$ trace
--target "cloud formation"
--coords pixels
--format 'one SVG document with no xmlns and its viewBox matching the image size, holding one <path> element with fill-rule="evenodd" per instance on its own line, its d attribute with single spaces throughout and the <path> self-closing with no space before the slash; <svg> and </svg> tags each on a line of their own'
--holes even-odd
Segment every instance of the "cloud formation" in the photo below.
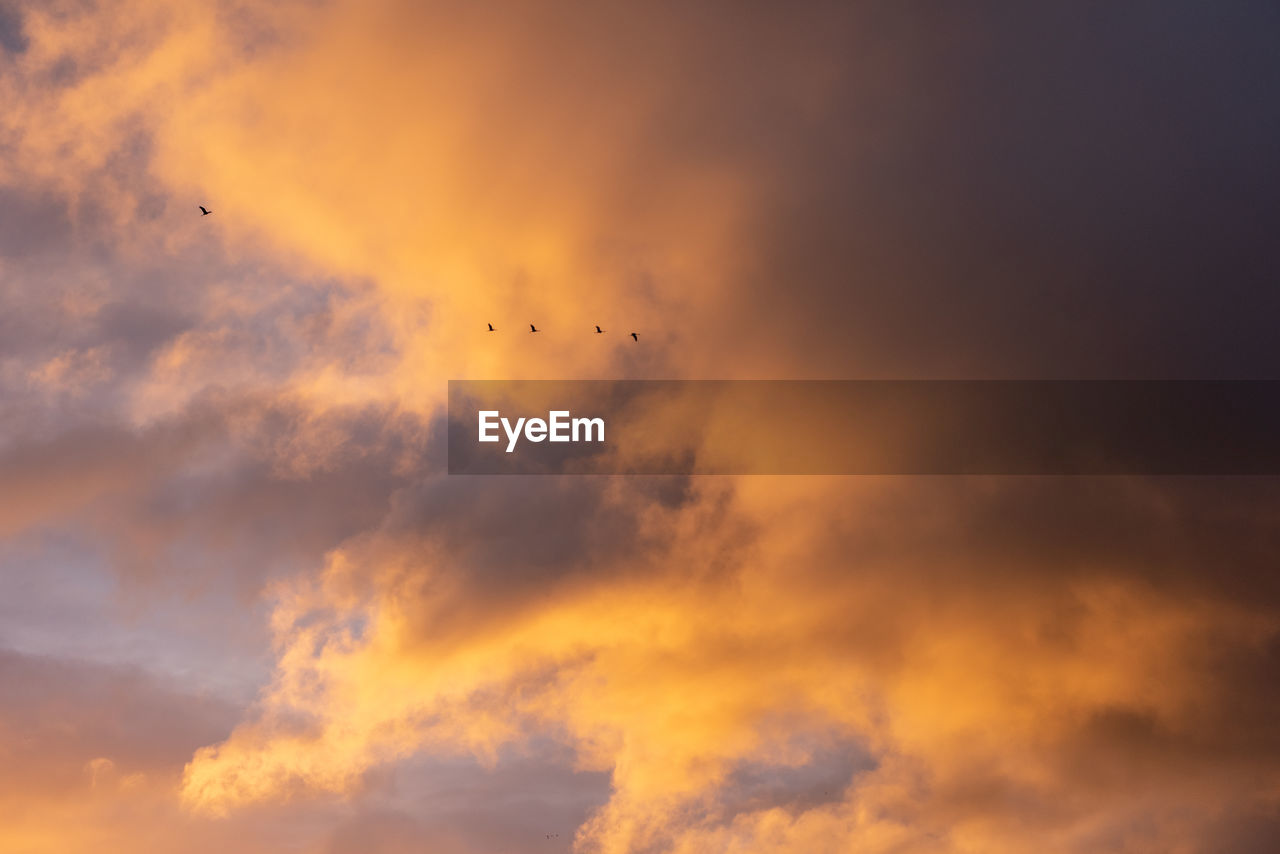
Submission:
<svg viewBox="0 0 1280 854">
<path fill-rule="evenodd" d="M 226 743 L 199 752 L 185 772 L 183 795 L 194 808 L 215 811 L 305 790 L 355 790 L 369 768 L 419 750 L 470 751 L 483 760 L 537 732 L 568 740 L 581 768 L 612 773 L 611 801 L 578 831 L 581 850 L 874 850 L 1018 851 L 1050 839 L 1054 850 L 1085 851 L 1180 840 L 1224 810 L 1265 811 L 1277 746 L 1264 712 L 1276 698 L 1254 692 L 1276 668 L 1274 602 L 1244 601 L 1195 577 L 1213 551 L 1172 557 L 1160 541 L 1181 536 L 1159 490 L 1092 489 L 1080 497 L 1050 481 L 992 495 L 988 484 L 852 487 L 838 482 L 788 491 L 743 488 L 723 514 L 724 495 L 698 494 L 656 513 L 648 496 L 630 496 L 646 528 L 619 561 L 600 560 L 585 578 L 561 565 L 504 596 L 468 583 L 467 556 L 419 534 L 408 547 L 376 542 L 336 554 L 317 585 L 291 592 L 276 610 L 279 670 L 260 717 L 240 727 Z M 1020 501 L 1037 504 L 1036 514 L 1071 508 L 1073 498 L 1087 534 L 1117 542 L 1045 560 L 1004 514 Z M 753 773 L 767 781 L 754 796 L 742 778 Z M 512 562 L 523 545 L 511 538 Z"/>
<path fill-rule="evenodd" d="M 1277 485 L 1265 479 L 451 478 L 444 474 L 443 402 L 448 378 L 1274 376 L 1276 360 L 1277 64 L 1269 4 L 1212 10 L 1187 4 L 947 11 L 916 4 L 708 5 L 239 2 L 23 3 L 0 12 L 0 546 L 6 621 L 0 624 L 0 848 L 24 853 L 92 850 L 373 852 L 1084 852 L 1261 850 L 1280 823 L 1280 589 L 1275 581 Z M 178 625 L 199 652 L 185 669 L 148 638 Z M 249 696 L 211 671 L 269 672 Z M 100 607 L 69 590 L 104 590 Z"/>
</svg>

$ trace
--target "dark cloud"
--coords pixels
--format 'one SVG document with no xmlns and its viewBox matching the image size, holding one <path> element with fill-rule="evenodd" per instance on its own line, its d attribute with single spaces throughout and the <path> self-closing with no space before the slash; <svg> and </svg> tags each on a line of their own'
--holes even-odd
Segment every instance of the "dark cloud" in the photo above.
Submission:
<svg viewBox="0 0 1280 854">
<path fill-rule="evenodd" d="M 1280 838 L 1280 813 L 1273 810 L 1244 808 L 1234 812 L 1215 826 L 1210 827 L 1201 842 L 1203 850 L 1215 854 L 1266 854 L 1274 849 L 1276 840 Z"/>
<path fill-rule="evenodd" d="M 0 504 L 0 526 L 10 534 L 34 527 L 88 526 L 110 552 L 124 576 L 182 585 L 232 582 L 251 593 L 268 576 L 316 565 L 327 551 L 360 532 L 377 527 L 390 510 L 393 497 L 420 469 L 425 431 L 413 417 L 374 408 L 336 411 L 321 415 L 279 402 L 213 395 L 200 399 L 179 415 L 138 431 L 120 423 L 78 428 L 50 438 L 16 437 L 0 454 L 0 474 L 7 486 Z"/>
<path fill-rule="evenodd" d="M 23 31 L 23 21 L 18 9 L 10 3 L 0 3 L 0 48 L 12 54 L 21 53 L 27 49 L 28 43 Z"/>
<path fill-rule="evenodd" d="M 65 246 L 65 241 L 71 231 L 64 200 L 53 195 L 38 195 L 29 190 L 7 186 L 0 189 L 0 256 L 8 259 L 21 258 L 52 251 Z"/>
<path fill-rule="evenodd" d="M 124 368 L 131 373 L 139 372 L 147 358 L 158 349 L 195 325 L 196 321 L 176 308 L 148 301 L 129 303 L 119 301 L 107 303 L 99 307 L 93 319 L 93 328 L 88 331 L 88 340 L 82 344 L 116 346 Z"/>
<path fill-rule="evenodd" d="M 479 767 L 472 760 L 442 757 L 404 762 L 397 768 L 371 772 L 360 811 L 334 829 L 326 854 L 354 854 L 360 850 L 391 854 L 450 852 L 469 854 L 491 851 L 569 851 L 577 827 L 608 798 L 609 779 L 607 773 L 572 771 L 572 758 L 562 745 L 537 739 L 520 751 L 506 751 L 492 767 Z"/>
<path fill-rule="evenodd" d="M 1280 359 L 1266 319 L 1276 316 L 1279 257 L 1270 236 L 1280 224 L 1280 176 L 1271 153 L 1280 145 L 1280 64 L 1264 36 L 1278 25 L 1274 4 L 1252 3 L 1223 8 L 1191 3 L 1083 4 L 1055 8 L 985 4 L 956 11 L 909 4 L 847 7 L 815 27 L 809 48 L 831 60 L 831 82 L 815 118 L 779 120 L 762 90 L 738 113 L 716 105 L 700 119 L 745 142 L 726 149 L 766 187 L 754 217 L 731 320 L 722 348 L 752 359 L 730 340 L 749 333 L 754 353 L 784 354 L 790 369 L 839 376 L 1271 377 Z M 751 79 L 755 51 L 728 49 L 727 66 Z M 787 54 L 768 67 L 782 81 L 803 59 Z M 828 32 L 849 33 L 850 50 L 840 59 L 825 38 Z"/>
<path fill-rule="evenodd" d="M 389 511 L 394 495 L 412 481 L 420 436 L 415 420 L 379 410 L 333 413 L 315 423 L 311 414 L 283 407 L 263 411 L 259 437 L 267 446 L 236 454 L 225 468 L 194 473 L 180 469 L 149 481 L 128 503 L 101 503 L 88 519 L 116 550 L 117 561 L 131 573 L 154 579 L 178 572 L 196 579 L 232 581 L 246 592 L 256 592 L 264 579 L 322 563 L 324 554 L 351 537 L 378 526 Z M 317 450 L 324 458 L 303 472 L 282 471 L 280 456 L 289 452 L 271 444 L 297 438 L 301 420 L 310 422 L 301 431 L 325 430 L 325 440 L 335 443 Z"/>
<path fill-rule="evenodd" d="M 759 761 L 744 761 L 731 770 L 717 795 L 718 804 L 714 812 L 717 821 L 731 820 L 735 815 L 776 808 L 781 808 L 797 814 L 807 810 L 837 803 L 843 798 L 846 787 L 854 784 L 858 774 L 876 768 L 876 759 L 863 745 L 827 740 L 816 740 L 812 745 L 797 745 L 811 756 L 810 761 L 797 765 L 771 764 Z M 806 734 L 802 726 L 795 730 L 801 738 Z"/>
</svg>

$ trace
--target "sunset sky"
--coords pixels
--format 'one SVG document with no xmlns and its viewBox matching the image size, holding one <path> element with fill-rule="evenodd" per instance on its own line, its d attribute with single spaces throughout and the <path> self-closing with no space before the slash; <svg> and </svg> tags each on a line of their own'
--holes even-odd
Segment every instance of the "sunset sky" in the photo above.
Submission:
<svg viewBox="0 0 1280 854">
<path fill-rule="evenodd" d="M 1266 854 L 1280 845 L 1280 477 L 463 477 L 446 475 L 444 404 L 450 379 L 1280 379 L 1280 8 L 1273 2 L 592 2 L 463 3 L 459 0 L 0 0 L 0 854 L 542 854 L 1139 854 Z"/>
</svg>

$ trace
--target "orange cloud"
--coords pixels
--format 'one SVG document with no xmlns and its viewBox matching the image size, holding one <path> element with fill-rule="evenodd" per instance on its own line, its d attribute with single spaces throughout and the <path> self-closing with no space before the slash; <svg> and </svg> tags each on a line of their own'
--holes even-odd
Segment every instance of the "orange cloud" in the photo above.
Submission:
<svg viewBox="0 0 1280 854">
<path fill-rule="evenodd" d="M 1038 153 L 1041 91 L 1017 75 L 1016 110 L 995 111 L 969 20 L 870 17 L 839 10 L 559 4 L 501 7 L 343 0 L 329 3 L 57 3 L 23 7 L 24 50 L 4 54 L 0 85 L 0 186 L 29 217 L 2 233 L 0 357 L 0 533 L 41 555 L 21 572 L 39 586 L 46 538 L 93 541 L 124 583 L 181 589 L 196 607 L 229 576 L 238 580 L 236 608 L 270 600 L 273 676 L 253 705 L 229 704 L 215 723 L 198 719 L 203 698 L 132 681 L 111 667 L 34 664 L 0 686 L 51 683 L 0 695 L 4 851 L 191 850 L 409 851 L 427 839 L 445 851 L 537 850 L 523 840 L 554 799 L 530 800 L 561 765 L 608 786 L 599 801 L 575 804 L 559 845 L 585 852 L 980 852 L 1209 851 L 1232 832 L 1245 842 L 1274 828 L 1279 783 L 1272 486 L 1255 483 L 865 479 L 451 479 L 440 475 L 440 409 L 447 378 L 729 377 L 994 373 L 1079 365 L 1076 342 L 1098 359 L 1108 322 L 1148 313 L 1153 300 L 1088 303 L 1079 286 L 1134 223 L 1103 223 L 1096 246 L 1072 243 L 1073 227 L 1034 231 L 1045 197 L 1068 209 L 1088 168 L 1007 157 L 1007 140 L 982 137 L 998 114 Z M 452 815 L 417 819 L 446 796 L 403 796 L 397 774 L 423 758 L 490 772 Z M 471 813 L 521 760 L 523 800 Z M 1025 294 L 1039 272 L 1044 309 Z M 1071 95 L 1073 74 L 1046 75 Z"/>
<path fill-rule="evenodd" d="M 891 567 L 838 557 L 843 540 L 822 533 L 830 524 L 856 526 L 860 515 L 877 510 L 875 490 L 832 485 L 819 491 L 746 489 L 741 497 L 755 536 L 739 544 L 740 527 L 714 518 L 715 485 L 690 508 L 650 517 L 668 547 L 648 556 L 651 567 L 621 561 L 595 581 L 559 583 L 492 616 L 459 587 L 449 552 L 415 540 L 403 553 L 377 544 L 335 555 L 319 584 L 285 592 L 275 614 L 279 668 L 260 720 L 242 725 L 226 743 L 199 751 L 184 774 L 183 799 L 197 811 L 218 811 L 307 791 L 352 791 L 371 768 L 421 750 L 495 756 L 500 746 L 541 730 L 569 740 L 582 767 L 610 771 L 612 800 L 578 832 L 581 850 L 845 850 L 1016 851 L 1047 837 L 1062 851 L 1085 851 L 1150 807 L 1205 819 L 1254 789 L 1236 769 L 1190 759 L 1194 782 L 1174 773 L 1181 760 L 1152 758 L 1151 771 L 1131 770 L 1127 752 L 1146 738 L 1208 738 L 1205 702 L 1216 682 L 1195 651 L 1208 636 L 1229 655 L 1258 655 L 1280 630 L 1274 617 L 1241 604 L 1193 603 L 1130 577 L 1092 574 L 995 591 L 983 584 L 996 574 L 958 564 L 944 552 L 899 550 Z M 811 809 L 732 805 L 735 770 L 749 762 L 776 769 L 806 767 L 841 742 L 862 745 L 873 761 Z"/>
</svg>

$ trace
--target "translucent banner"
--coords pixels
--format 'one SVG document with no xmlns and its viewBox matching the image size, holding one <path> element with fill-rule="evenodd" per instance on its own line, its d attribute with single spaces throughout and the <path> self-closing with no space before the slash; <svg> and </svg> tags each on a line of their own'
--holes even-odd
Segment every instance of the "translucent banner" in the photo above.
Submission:
<svg viewBox="0 0 1280 854">
<path fill-rule="evenodd" d="M 450 475 L 524 474 L 1159 475 L 1280 475 L 1280 381 L 450 381 L 449 388 L 448 458 Z"/>
</svg>

